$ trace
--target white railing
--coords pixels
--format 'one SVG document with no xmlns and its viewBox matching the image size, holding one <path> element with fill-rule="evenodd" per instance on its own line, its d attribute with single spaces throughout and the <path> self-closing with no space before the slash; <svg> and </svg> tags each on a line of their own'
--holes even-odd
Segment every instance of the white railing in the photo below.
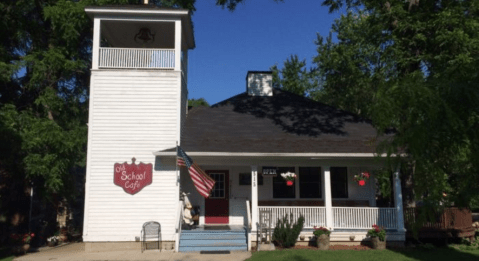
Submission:
<svg viewBox="0 0 479 261">
<path fill-rule="evenodd" d="M 155 69 L 174 69 L 175 65 L 175 53 L 174 49 L 154 49 L 132 48 L 111 48 L 101 47 L 99 50 L 99 68 L 132 68 Z"/>
<path fill-rule="evenodd" d="M 293 215 L 293 220 L 295 221 L 302 215 L 305 219 L 304 228 L 312 228 L 315 226 L 325 226 L 326 222 L 326 214 L 325 207 L 284 207 L 262 206 L 257 209 L 262 210 L 272 210 L 272 226 L 275 227 L 277 220 L 282 218 L 287 215 L 289 219 L 291 213 Z"/>
<path fill-rule="evenodd" d="M 176 231 L 175 250 L 177 252 L 179 252 L 179 243 L 181 234 L 181 230 L 182 226 L 183 216 L 184 202 L 182 201 L 180 201 L 180 203 L 178 207 L 177 216 L 177 221 L 175 231 Z"/>
<path fill-rule="evenodd" d="M 334 228 L 361 229 L 370 229 L 374 223 L 387 229 L 396 229 L 397 224 L 396 219 L 396 212 L 394 208 L 384 208 L 362 207 L 333 207 L 333 220 Z"/>
</svg>

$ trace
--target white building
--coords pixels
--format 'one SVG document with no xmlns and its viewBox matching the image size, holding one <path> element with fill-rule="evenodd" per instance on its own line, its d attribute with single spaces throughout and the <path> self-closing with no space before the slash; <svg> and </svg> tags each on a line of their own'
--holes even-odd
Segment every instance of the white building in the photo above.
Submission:
<svg viewBox="0 0 479 261">
<path fill-rule="evenodd" d="M 371 123 L 352 114 L 272 87 L 271 72 L 248 72 L 245 92 L 210 107 L 200 107 L 187 110 L 187 51 L 195 47 L 190 14 L 186 10 L 158 8 L 146 5 L 141 6 L 87 7 L 86 12 L 94 20 L 93 57 L 90 96 L 87 169 L 83 239 L 89 250 L 110 246 L 116 248 L 138 248 L 137 238 L 144 222 L 157 220 L 161 225 L 162 242 L 175 242 L 181 251 L 227 249 L 238 250 L 251 246 L 250 240 L 256 241 L 256 227 L 260 210 L 272 210 L 274 220 L 287 213 L 306 217 L 304 235 L 310 238 L 313 226 L 324 226 L 332 229 L 331 241 L 348 241 L 361 242 L 373 224 L 384 226 L 388 231 L 388 241 L 404 242 L 405 238 L 401 190 L 398 173 L 394 174 L 395 206 L 390 208 L 377 207 L 374 171 L 383 164 L 374 156 L 376 132 Z M 205 242 L 200 232 L 190 239 L 181 235 L 179 190 L 190 193 L 192 204 L 200 208 L 199 226 L 223 224 L 240 229 L 245 235 L 244 243 L 225 243 L 218 231 L 212 245 L 194 243 Z M 217 182 L 210 198 L 206 200 L 196 192 L 187 169 L 176 167 L 176 148 L 177 144 Z M 124 161 L 131 165 L 132 159 L 145 164 L 140 176 L 120 175 L 118 168 Z M 268 176 L 265 172 L 275 170 L 278 174 L 290 171 L 299 175 L 292 186 L 287 186 L 283 178 Z M 353 180 L 353 176 L 366 171 L 373 174 L 363 187 Z M 152 167 L 151 176 L 147 171 L 149 163 Z"/>
</svg>

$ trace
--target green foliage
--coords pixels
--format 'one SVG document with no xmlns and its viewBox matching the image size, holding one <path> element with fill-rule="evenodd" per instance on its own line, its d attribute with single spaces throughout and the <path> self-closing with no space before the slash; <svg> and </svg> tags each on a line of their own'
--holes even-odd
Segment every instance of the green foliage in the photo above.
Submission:
<svg viewBox="0 0 479 261">
<path fill-rule="evenodd" d="M 209 107 L 210 105 L 204 98 L 201 98 L 197 99 L 189 99 L 188 102 L 188 106 L 195 107 L 200 106 L 204 106 Z"/>
<path fill-rule="evenodd" d="M 286 63 L 294 64 L 295 74 L 284 73 L 276 68 L 276 82 L 292 82 L 306 96 L 312 91 L 311 98 L 357 114 L 373 121 L 382 143 L 377 149 L 379 155 L 386 154 L 389 158 L 389 174 L 401 163 L 402 179 L 414 185 L 415 200 L 430 201 L 429 207 L 437 207 L 440 201 L 444 205 L 468 206 L 477 199 L 479 188 L 479 134 L 479 75 L 477 71 L 479 64 L 479 6 L 473 1 L 398 1 L 350 0 L 325 0 L 322 4 L 328 6 L 332 12 L 346 7 L 346 13 L 336 20 L 328 37 L 319 36 L 316 42 L 318 54 L 313 60 L 315 66 L 309 70 L 315 74 L 298 77 L 304 70 L 303 63 L 292 59 Z M 308 80 L 317 84 L 304 88 Z M 394 133 L 394 137 L 382 135 L 387 133 Z M 389 190 L 387 186 L 381 185 L 384 191 Z"/>
<path fill-rule="evenodd" d="M 385 241 L 386 233 L 385 229 L 381 227 L 377 226 L 379 225 L 374 224 L 372 229 L 367 231 L 367 236 L 372 237 L 378 237 L 380 241 Z"/>
<path fill-rule="evenodd" d="M 329 236 L 331 233 L 332 232 L 327 229 L 328 228 L 322 227 L 318 227 L 320 228 L 314 227 L 314 229 L 313 234 L 317 237 L 319 237 L 324 234 Z"/>
<path fill-rule="evenodd" d="M 216 4 L 222 7 L 222 8 L 226 8 L 225 7 L 231 11 L 234 11 L 236 8 L 238 4 L 243 3 L 246 1 L 244 0 L 216 0 Z M 285 0 L 273 0 L 276 2 L 282 2 Z"/>
<path fill-rule="evenodd" d="M 311 97 L 317 95 L 318 87 L 319 85 L 317 81 L 314 77 L 314 70 L 305 68 L 306 64 L 305 60 L 300 61 L 297 55 L 291 55 L 284 63 L 283 67 L 281 70 L 275 65 L 270 68 L 273 73 L 273 87 L 277 88 L 281 88 L 285 90 L 302 96 Z"/>
<path fill-rule="evenodd" d="M 303 216 L 300 216 L 296 222 L 292 224 L 293 218 L 293 214 L 290 214 L 290 216 L 286 215 L 281 219 L 278 219 L 273 234 L 273 240 L 280 246 L 286 248 L 294 246 L 303 227 L 305 221 Z"/>
</svg>

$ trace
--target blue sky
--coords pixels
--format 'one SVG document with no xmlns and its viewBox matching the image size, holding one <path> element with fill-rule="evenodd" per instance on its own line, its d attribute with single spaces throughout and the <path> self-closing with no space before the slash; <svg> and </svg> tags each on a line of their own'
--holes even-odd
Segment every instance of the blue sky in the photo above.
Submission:
<svg viewBox="0 0 479 261">
<path fill-rule="evenodd" d="M 322 0 L 286 0 L 282 3 L 277 3 L 272 0 L 248 0 L 238 6 L 236 10 L 232 12 L 217 6 L 213 0 L 197 0 L 196 5 L 196 11 L 193 16 L 196 49 L 189 51 L 189 71 L 188 80 L 189 98 L 205 98 L 209 103 L 213 104 L 245 91 L 245 80 L 247 71 L 252 70 L 266 71 L 275 64 L 281 67 L 284 61 L 292 54 L 297 54 L 300 59 L 306 59 L 309 64 L 316 53 L 316 47 L 314 43 L 317 33 L 327 37 L 335 18 L 339 17 L 339 13 L 328 14 L 328 7 L 321 6 Z"/>
</svg>

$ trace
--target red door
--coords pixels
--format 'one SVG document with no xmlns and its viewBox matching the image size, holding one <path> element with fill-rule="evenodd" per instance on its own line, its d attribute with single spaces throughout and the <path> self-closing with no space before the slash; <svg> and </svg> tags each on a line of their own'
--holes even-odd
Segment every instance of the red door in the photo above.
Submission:
<svg viewBox="0 0 479 261">
<path fill-rule="evenodd" d="M 210 198 L 205 199 L 205 224 L 229 224 L 229 172 L 226 170 L 212 170 L 206 172 L 211 178 L 215 180 L 215 185 L 211 192 Z"/>
</svg>

